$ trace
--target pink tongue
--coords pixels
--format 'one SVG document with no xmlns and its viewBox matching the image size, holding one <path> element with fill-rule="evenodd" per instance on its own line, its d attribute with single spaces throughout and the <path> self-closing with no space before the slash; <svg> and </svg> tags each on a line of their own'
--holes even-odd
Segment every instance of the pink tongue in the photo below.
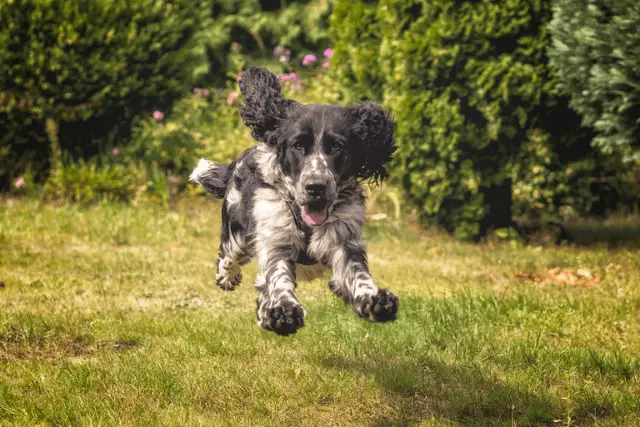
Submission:
<svg viewBox="0 0 640 427">
<path fill-rule="evenodd" d="M 319 225 L 323 223 L 326 219 L 326 214 L 318 213 L 310 213 L 307 206 L 303 206 L 303 213 L 305 220 L 309 223 L 313 225 Z"/>
</svg>

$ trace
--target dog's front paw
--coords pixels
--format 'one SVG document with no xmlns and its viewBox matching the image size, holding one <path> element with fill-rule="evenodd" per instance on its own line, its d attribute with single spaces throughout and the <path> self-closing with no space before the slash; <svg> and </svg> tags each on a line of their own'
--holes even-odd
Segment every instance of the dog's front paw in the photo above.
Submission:
<svg viewBox="0 0 640 427">
<path fill-rule="evenodd" d="M 391 292 L 383 289 L 379 289 L 377 294 L 366 295 L 356 298 L 354 305 L 355 311 L 362 317 L 372 322 L 382 322 L 393 321 L 396 319 L 399 303 L 398 297 Z"/>
<path fill-rule="evenodd" d="M 236 274 L 235 276 L 229 277 L 225 275 L 217 273 L 216 278 L 216 282 L 217 286 L 226 291 L 232 291 L 241 283 L 242 279 L 242 274 L 240 273 Z"/>
<path fill-rule="evenodd" d="M 304 325 L 305 310 L 301 305 L 296 302 L 285 300 L 277 302 L 273 305 L 265 304 L 258 308 L 258 324 L 265 329 L 270 331 L 274 331 L 276 334 L 286 336 L 294 333 Z"/>
</svg>

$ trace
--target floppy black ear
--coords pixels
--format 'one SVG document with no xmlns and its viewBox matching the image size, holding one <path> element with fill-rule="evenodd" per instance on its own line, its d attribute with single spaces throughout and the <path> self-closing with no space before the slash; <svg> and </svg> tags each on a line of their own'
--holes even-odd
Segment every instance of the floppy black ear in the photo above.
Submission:
<svg viewBox="0 0 640 427">
<path fill-rule="evenodd" d="M 373 102 L 366 102 L 365 104 L 350 107 L 355 115 L 355 124 L 353 129 L 357 138 L 360 139 L 364 147 L 364 156 L 362 165 L 355 176 L 360 179 L 368 180 L 377 184 L 387 178 L 388 174 L 386 168 L 387 163 L 391 161 L 393 153 L 397 150 L 394 134 L 394 122 L 388 111 L 379 105 Z"/>
<path fill-rule="evenodd" d="M 281 86 L 277 78 L 274 74 L 263 68 L 251 68 L 242 72 L 240 83 L 240 90 L 242 94 L 244 105 L 240 113 L 246 125 L 252 129 L 252 135 L 256 140 L 268 143 L 273 143 L 271 136 L 276 129 L 279 121 L 286 116 L 287 109 L 293 102 L 285 98 L 281 94 Z"/>
</svg>

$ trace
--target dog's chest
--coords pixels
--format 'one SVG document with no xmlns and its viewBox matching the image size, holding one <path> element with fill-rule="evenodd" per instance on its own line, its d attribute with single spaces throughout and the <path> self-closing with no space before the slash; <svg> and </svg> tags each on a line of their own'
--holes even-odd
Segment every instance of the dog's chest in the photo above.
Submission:
<svg viewBox="0 0 640 427">
<path fill-rule="evenodd" d="M 323 265 L 309 253 L 309 247 L 314 232 L 312 228 L 304 223 L 297 224 L 299 229 L 304 233 L 304 247 L 298 252 L 298 256 L 296 260 L 296 276 L 298 280 L 310 281 L 316 279 L 326 276 L 328 269 Z"/>
<path fill-rule="evenodd" d="M 298 253 L 298 257 L 296 261 L 297 264 L 306 265 L 308 266 L 317 264 L 319 262 L 314 257 L 309 254 L 309 247 L 313 234 L 313 229 L 308 225 L 302 221 L 296 220 L 296 224 L 299 230 L 303 232 L 304 236 L 304 240 L 302 249 Z"/>
</svg>

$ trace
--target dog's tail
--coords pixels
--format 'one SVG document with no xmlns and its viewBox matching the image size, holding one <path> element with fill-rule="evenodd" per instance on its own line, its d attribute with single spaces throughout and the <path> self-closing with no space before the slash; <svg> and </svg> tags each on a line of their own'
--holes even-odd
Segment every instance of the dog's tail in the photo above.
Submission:
<svg viewBox="0 0 640 427">
<path fill-rule="evenodd" d="M 208 192 L 212 194 L 215 198 L 222 199 L 225 195 L 228 181 L 229 181 L 231 165 L 227 164 L 217 164 L 205 159 L 201 158 L 189 178 L 191 182 L 194 182 L 200 185 Z"/>
</svg>

